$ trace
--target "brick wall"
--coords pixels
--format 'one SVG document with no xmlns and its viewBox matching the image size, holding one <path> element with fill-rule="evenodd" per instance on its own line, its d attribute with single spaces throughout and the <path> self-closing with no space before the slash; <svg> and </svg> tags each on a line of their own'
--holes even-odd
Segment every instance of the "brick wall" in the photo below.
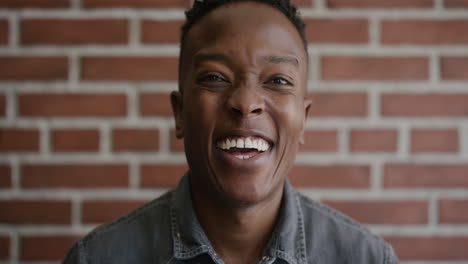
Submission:
<svg viewBox="0 0 468 264">
<path fill-rule="evenodd" d="M 128 211 L 159 195 L 174 185 L 186 168 L 182 144 L 174 136 L 168 93 L 177 88 L 178 29 L 189 0 L 0 0 L 0 263 L 57 263 L 75 240 L 96 226 Z M 306 142 L 297 158 L 297 165 L 291 173 L 291 181 L 305 193 L 350 215 L 385 237 L 392 244 L 403 263 L 462 263 L 468 260 L 468 0 L 313 0 L 297 0 L 307 24 L 310 58 L 310 94 L 314 102 L 307 125 Z"/>
</svg>

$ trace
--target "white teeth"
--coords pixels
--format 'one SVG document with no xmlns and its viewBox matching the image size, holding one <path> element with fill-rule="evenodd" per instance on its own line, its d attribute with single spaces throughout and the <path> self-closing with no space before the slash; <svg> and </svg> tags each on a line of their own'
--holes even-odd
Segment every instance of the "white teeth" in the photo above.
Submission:
<svg viewBox="0 0 468 264">
<path fill-rule="evenodd" d="M 257 149 L 259 149 L 258 143 L 260 142 L 258 140 L 254 140 L 252 143 L 252 148 Z"/>
<path fill-rule="evenodd" d="M 255 149 L 259 151 L 267 151 L 270 147 L 269 143 L 263 139 L 258 137 L 235 137 L 237 138 L 229 139 L 227 138 L 222 141 L 219 141 L 217 144 L 218 147 L 224 150 L 228 150 L 231 148 L 249 148 Z M 248 156 L 242 156 L 244 157 L 240 159 L 248 158 Z"/>
<path fill-rule="evenodd" d="M 253 148 L 251 139 L 249 138 L 248 137 L 245 141 L 245 148 Z"/>
<path fill-rule="evenodd" d="M 247 155 L 234 155 L 235 157 L 242 160 L 248 159 L 251 158 Z"/>
<path fill-rule="evenodd" d="M 236 144 L 236 146 L 234 147 L 240 148 L 244 148 L 244 140 L 242 138 L 238 138 Z"/>
</svg>

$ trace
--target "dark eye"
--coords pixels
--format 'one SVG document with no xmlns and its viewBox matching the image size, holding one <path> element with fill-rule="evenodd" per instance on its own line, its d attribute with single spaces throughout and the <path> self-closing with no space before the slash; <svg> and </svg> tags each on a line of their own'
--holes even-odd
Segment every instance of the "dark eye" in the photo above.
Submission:
<svg viewBox="0 0 468 264">
<path fill-rule="evenodd" d="M 218 74 L 206 74 L 208 75 L 201 76 L 198 80 L 198 81 L 205 82 L 222 82 L 226 81 L 224 77 Z"/>
<path fill-rule="evenodd" d="M 209 73 L 201 74 L 196 80 L 196 82 L 200 87 L 208 89 L 218 89 L 228 87 L 230 86 L 230 82 L 225 76 L 220 73 L 216 72 L 207 72 Z"/>
<path fill-rule="evenodd" d="M 274 77 L 267 82 L 268 83 L 276 85 L 290 85 L 291 87 L 292 83 L 290 81 L 285 78 L 277 76 L 278 77 Z"/>
</svg>

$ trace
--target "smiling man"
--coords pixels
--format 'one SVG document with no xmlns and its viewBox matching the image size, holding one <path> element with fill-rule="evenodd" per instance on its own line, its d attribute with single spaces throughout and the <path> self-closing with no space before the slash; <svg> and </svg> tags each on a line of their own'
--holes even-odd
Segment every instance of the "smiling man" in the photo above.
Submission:
<svg viewBox="0 0 468 264">
<path fill-rule="evenodd" d="M 78 242 L 69 253 L 65 263 L 285 263 L 293 264 L 306 263 L 398 263 L 392 249 L 385 242 L 345 216 L 298 193 L 287 183 L 287 175 L 294 162 L 296 153 L 303 139 L 304 125 L 311 103 L 305 99 L 308 69 L 308 57 L 302 21 L 297 17 L 296 9 L 285 0 L 269 1 L 248 1 L 207 0 L 195 2 L 194 7 L 187 12 L 187 21 L 182 31 L 179 90 L 171 94 L 177 137 L 183 138 L 189 170 L 176 189 L 108 225 L 99 228 Z"/>
</svg>

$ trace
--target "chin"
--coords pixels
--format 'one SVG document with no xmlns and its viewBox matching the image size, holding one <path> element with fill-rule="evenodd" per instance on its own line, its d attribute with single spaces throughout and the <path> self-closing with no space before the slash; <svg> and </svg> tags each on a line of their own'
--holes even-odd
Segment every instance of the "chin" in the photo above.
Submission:
<svg viewBox="0 0 468 264">
<path fill-rule="evenodd" d="M 285 179 L 273 179 L 264 175 L 253 175 L 244 174 L 240 175 L 231 175 L 219 181 L 219 192 L 222 200 L 232 205 L 244 207 L 257 204 L 261 202 L 270 199 L 276 192 L 276 188 L 284 186 L 281 182 Z"/>
</svg>

